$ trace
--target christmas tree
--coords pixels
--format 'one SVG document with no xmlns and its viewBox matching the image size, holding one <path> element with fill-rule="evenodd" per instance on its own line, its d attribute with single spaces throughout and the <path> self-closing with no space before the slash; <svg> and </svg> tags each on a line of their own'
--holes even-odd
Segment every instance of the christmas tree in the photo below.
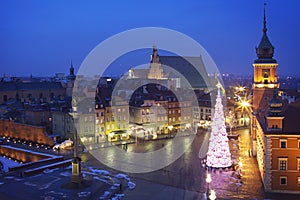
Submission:
<svg viewBox="0 0 300 200">
<path fill-rule="evenodd" d="M 207 159 L 206 164 L 208 167 L 221 168 L 229 167 L 232 165 L 231 158 L 226 130 L 224 113 L 223 109 L 221 93 L 221 84 L 219 83 L 218 82 L 217 87 L 218 91 L 216 99 L 215 110 L 212 121 L 211 130 L 211 135 L 209 141 L 209 145 L 207 155 Z"/>
</svg>

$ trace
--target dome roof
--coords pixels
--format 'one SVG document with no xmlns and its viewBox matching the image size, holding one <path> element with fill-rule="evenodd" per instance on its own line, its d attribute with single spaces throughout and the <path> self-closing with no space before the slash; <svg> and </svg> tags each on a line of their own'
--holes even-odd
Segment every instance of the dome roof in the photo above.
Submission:
<svg viewBox="0 0 300 200">
<path fill-rule="evenodd" d="M 256 52 L 258 59 L 254 61 L 256 62 L 254 63 L 276 63 L 278 62 L 274 59 L 273 58 L 274 52 L 274 48 L 269 39 L 267 35 L 266 21 L 265 8 L 264 10 L 264 20 L 263 25 L 264 23 L 263 30 L 263 35 L 261 40 L 257 48 L 256 47 Z"/>
</svg>

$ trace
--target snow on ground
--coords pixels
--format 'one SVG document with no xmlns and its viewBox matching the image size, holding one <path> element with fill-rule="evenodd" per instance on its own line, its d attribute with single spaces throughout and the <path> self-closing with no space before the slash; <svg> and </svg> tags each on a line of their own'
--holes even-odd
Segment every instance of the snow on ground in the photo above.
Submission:
<svg viewBox="0 0 300 200">
<path fill-rule="evenodd" d="M 7 172 L 9 167 L 11 167 L 20 166 L 21 164 L 17 162 L 15 162 L 6 158 L 5 158 L 1 156 L 0 157 L 0 161 L 3 165 L 3 169 L 6 173 Z"/>
<path fill-rule="evenodd" d="M 115 178 L 120 179 L 125 179 L 126 181 L 130 181 L 130 177 L 129 179 L 128 175 L 124 174 L 120 174 L 122 173 L 118 174 L 115 176 Z"/>
<path fill-rule="evenodd" d="M 132 190 L 136 187 L 136 184 L 130 181 L 128 183 L 128 188 Z"/>
</svg>

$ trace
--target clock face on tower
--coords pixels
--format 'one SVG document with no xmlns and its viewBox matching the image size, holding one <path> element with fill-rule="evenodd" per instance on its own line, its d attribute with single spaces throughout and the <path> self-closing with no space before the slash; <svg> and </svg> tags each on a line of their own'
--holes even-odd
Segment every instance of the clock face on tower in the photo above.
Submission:
<svg viewBox="0 0 300 200">
<path fill-rule="evenodd" d="M 262 74 L 264 78 L 264 79 L 268 79 L 270 75 L 270 69 L 264 69 L 262 70 Z"/>
</svg>

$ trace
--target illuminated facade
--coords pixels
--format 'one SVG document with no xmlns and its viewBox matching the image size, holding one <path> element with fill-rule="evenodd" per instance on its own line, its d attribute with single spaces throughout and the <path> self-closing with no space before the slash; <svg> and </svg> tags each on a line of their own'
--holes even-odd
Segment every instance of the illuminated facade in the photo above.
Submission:
<svg viewBox="0 0 300 200">
<path fill-rule="evenodd" d="M 286 101 L 281 101 L 278 97 L 278 92 L 279 86 L 277 78 L 277 61 L 273 59 L 274 49 L 267 36 L 266 19 L 264 11 L 264 20 L 263 37 L 256 51 L 258 59 L 254 63 L 254 82 L 252 87 L 253 91 L 253 112 L 252 123 L 253 151 L 253 155 L 256 155 L 259 169 L 266 193 L 267 192 L 300 193 L 300 126 L 296 119 L 300 111 L 300 102 L 290 103 Z"/>
<path fill-rule="evenodd" d="M 149 79 L 163 79 L 164 77 L 163 68 L 162 70 L 161 64 L 159 58 L 158 52 L 156 46 L 154 46 L 152 50 L 151 60 L 149 69 L 148 78 Z"/>
</svg>

